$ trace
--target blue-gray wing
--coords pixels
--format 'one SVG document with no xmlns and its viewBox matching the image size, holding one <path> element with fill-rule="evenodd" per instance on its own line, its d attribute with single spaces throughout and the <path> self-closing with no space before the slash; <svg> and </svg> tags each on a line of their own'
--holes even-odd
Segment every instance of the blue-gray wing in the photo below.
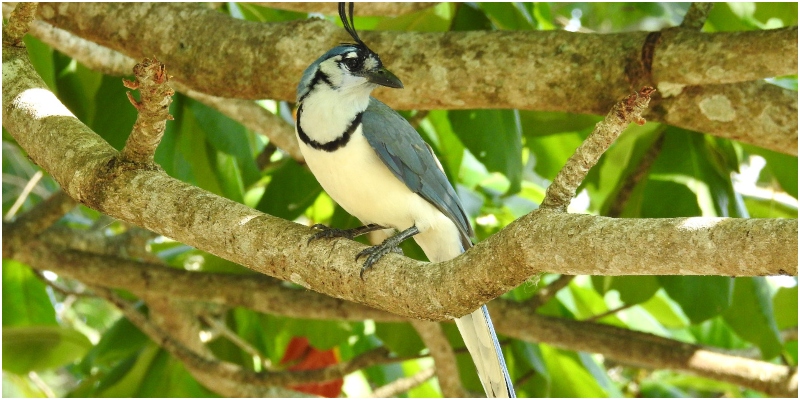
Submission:
<svg viewBox="0 0 800 400">
<path fill-rule="evenodd" d="M 473 235 L 472 229 L 456 194 L 439 165 L 429 146 L 422 139 L 413 127 L 402 116 L 386 105 L 371 97 L 370 104 L 362 116 L 362 130 L 366 139 L 392 173 L 410 189 L 432 204 L 455 223 L 461 233 L 465 249 L 470 245 L 469 237 Z"/>
</svg>

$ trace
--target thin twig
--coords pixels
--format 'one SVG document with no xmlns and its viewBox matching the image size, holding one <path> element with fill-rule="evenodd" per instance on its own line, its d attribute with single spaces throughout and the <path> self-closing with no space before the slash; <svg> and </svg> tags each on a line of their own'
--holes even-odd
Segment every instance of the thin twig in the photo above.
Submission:
<svg viewBox="0 0 800 400">
<path fill-rule="evenodd" d="M 56 291 L 60 293 L 65 296 L 88 297 L 94 296 L 85 290 L 74 290 L 63 286 L 55 282 L 50 280 L 44 275 L 43 271 L 39 270 L 33 269 L 34 274 L 47 285 Z"/>
<path fill-rule="evenodd" d="M 681 28 L 695 30 L 701 30 L 714 4 L 710 2 L 692 2 L 680 26 Z"/>
<path fill-rule="evenodd" d="M 129 91 L 127 94 L 130 102 L 138 110 L 138 117 L 122 151 L 121 156 L 124 160 L 146 163 L 152 163 L 154 154 L 166 128 L 166 121 L 174 119 L 169 113 L 169 108 L 175 91 L 167 84 L 170 78 L 167 73 L 165 65 L 156 59 L 145 58 L 142 62 L 137 64 L 133 69 L 136 80 L 132 81 L 123 80 L 124 85 L 129 89 L 140 90 L 140 101 L 136 101 Z"/>
<path fill-rule="evenodd" d="M 394 397 L 400 394 L 420 385 L 434 376 L 435 369 L 431 367 L 423 370 L 409 377 L 400 378 L 392 382 L 374 390 L 371 397 L 376 398 L 383 398 Z"/>
<path fill-rule="evenodd" d="M 436 366 L 436 373 L 442 393 L 446 397 L 462 397 L 466 395 L 459 374 L 455 354 L 440 324 L 436 322 L 412 320 L 411 324 L 417 331 L 427 348 L 428 348 Z"/>
<path fill-rule="evenodd" d="M 213 317 L 208 315 L 202 315 L 201 319 L 214 329 L 217 333 L 231 341 L 235 345 L 248 354 L 261 360 L 262 367 L 266 370 L 271 371 L 278 371 L 272 365 L 269 358 L 265 356 L 257 349 L 234 332 L 227 327 L 227 325 Z"/>
<path fill-rule="evenodd" d="M 12 257 L 14 251 L 24 242 L 29 241 L 52 225 L 78 204 L 62 190 L 59 190 L 45 200 L 37 204 L 32 208 L 18 217 L 12 222 L 3 224 L 3 257 Z"/>
<path fill-rule="evenodd" d="M 561 276 L 546 286 L 538 290 L 533 298 L 531 299 L 530 304 L 531 308 L 535 310 L 539 307 L 545 304 L 559 292 L 562 289 L 567 286 L 576 277 L 573 275 L 561 275 Z"/>
<path fill-rule="evenodd" d="M 47 398 L 55 398 L 57 397 L 53 390 L 41 378 L 35 371 L 30 371 L 28 374 L 29 379 L 33 382 L 36 387 L 44 393 Z"/>
<path fill-rule="evenodd" d="M 651 94 L 656 90 L 651 87 L 644 87 L 637 93 L 632 94 L 616 104 L 606 116 L 603 121 L 598 122 L 594 130 L 573 154 L 548 188 L 540 209 L 547 209 L 560 212 L 565 212 L 578 187 L 585 178 L 588 172 L 598 161 L 601 156 L 632 121 L 642 126 L 645 122 L 641 115 L 649 103 Z"/>
<path fill-rule="evenodd" d="M 17 198 L 15 202 L 8 211 L 4 218 L 5 221 L 9 221 L 16 213 L 21 207 L 32 191 L 44 175 L 42 171 L 38 170 L 31 178 L 27 183 Z"/>
<path fill-rule="evenodd" d="M 657 133 L 658 137 L 656 140 L 642 157 L 637 166 L 636 170 L 626 177 L 624 183 L 618 192 L 608 211 L 608 216 L 614 218 L 618 218 L 622 213 L 636 185 L 646 177 L 650 169 L 660 153 L 663 145 L 664 139 L 663 133 L 666 128 L 665 124 Z"/>
<path fill-rule="evenodd" d="M 3 28 L 3 44 L 8 46 L 23 47 L 22 39 L 29 30 L 31 23 L 34 19 L 38 4 L 34 2 L 20 2 L 15 8 L 8 19 L 8 23 Z"/>
<path fill-rule="evenodd" d="M 626 304 L 619 307 L 609 310 L 605 312 L 588 317 L 583 321 L 590 322 L 594 322 L 607 316 L 612 315 L 629 308 L 633 307 L 636 304 Z"/>
</svg>

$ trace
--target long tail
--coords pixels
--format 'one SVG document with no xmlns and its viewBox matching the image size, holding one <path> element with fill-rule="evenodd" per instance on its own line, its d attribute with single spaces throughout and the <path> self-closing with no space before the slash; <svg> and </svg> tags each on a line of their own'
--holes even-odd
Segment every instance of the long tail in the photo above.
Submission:
<svg viewBox="0 0 800 400">
<path fill-rule="evenodd" d="M 485 305 L 471 313 L 455 320 L 458 328 L 477 369 L 478 375 L 488 397 L 497 398 L 511 398 L 516 397 L 499 343 L 496 335 L 486 306 Z"/>
<path fill-rule="evenodd" d="M 471 313 L 455 320 L 459 330 L 476 367 L 480 379 L 487 396 L 496 398 L 511 397 L 516 397 L 503 355 L 486 306 L 484 305 Z M 418 234 L 415 239 L 432 262 L 439 262 L 451 259 L 464 252 L 464 248 L 472 245 L 467 239 L 459 237 L 454 224 L 449 232 L 445 229 Z"/>
</svg>

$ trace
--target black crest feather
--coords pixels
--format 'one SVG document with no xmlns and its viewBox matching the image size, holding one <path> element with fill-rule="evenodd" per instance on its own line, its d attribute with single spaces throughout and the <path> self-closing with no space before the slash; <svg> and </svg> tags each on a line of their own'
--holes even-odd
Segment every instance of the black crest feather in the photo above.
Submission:
<svg viewBox="0 0 800 400">
<path fill-rule="evenodd" d="M 338 8 L 340 19 L 345 29 L 351 36 L 357 44 L 368 48 L 364 42 L 360 38 L 357 33 L 355 29 L 353 20 L 354 8 L 354 3 L 352 2 L 349 3 L 349 19 L 345 9 L 346 3 L 344 2 L 338 2 Z"/>
</svg>

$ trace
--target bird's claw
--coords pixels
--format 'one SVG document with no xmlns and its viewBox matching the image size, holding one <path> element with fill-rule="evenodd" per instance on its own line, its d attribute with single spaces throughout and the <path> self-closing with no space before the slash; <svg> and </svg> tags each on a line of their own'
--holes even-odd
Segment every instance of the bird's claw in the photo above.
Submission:
<svg viewBox="0 0 800 400">
<path fill-rule="evenodd" d="M 334 228 L 328 227 L 322 224 L 315 224 L 310 228 L 321 230 L 314 234 L 308 239 L 307 244 L 315 240 L 323 238 L 337 238 L 342 237 L 353 240 L 354 236 L 351 231 L 352 230 Z"/>
<path fill-rule="evenodd" d="M 404 256 L 402 249 L 398 246 L 388 246 L 384 243 L 379 245 L 369 247 L 363 250 L 356 255 L 356 260 L 364 256 L 367 257 L 360 271 L 360 277 L 363 281 L 364 273 L 384 256 L 389 253 L 393 252 Z"/>
</svg>

